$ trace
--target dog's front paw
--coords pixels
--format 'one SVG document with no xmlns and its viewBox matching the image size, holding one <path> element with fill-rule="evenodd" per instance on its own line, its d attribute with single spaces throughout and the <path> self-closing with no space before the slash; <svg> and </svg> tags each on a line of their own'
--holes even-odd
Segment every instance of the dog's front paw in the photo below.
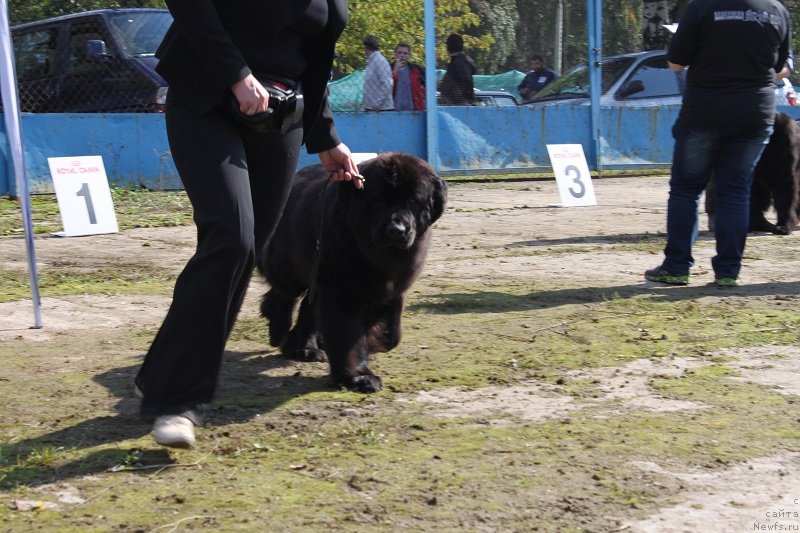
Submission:
<svg viewBox="0 0 800 533">
<path fill-rule="evenodd" d="M 269 291 L 264 296 L 260 305 L 261 315 L 268 319 L 269 341 L 271 346 L 280 347 L 284 342 L 291 327 L 293 302 L 288 302 L 275 295 L 273 291 Z"/>
<path fill-rule="evenodd" d="M 768 221 L 762 217 L 761 219 L 751 220 L 749 225 L 748 232 L 776 232 L 776 226 Z"/>
<path fill-rule="evenodd" d="M 284 357 L 294 360 L 304 362 L 327 362 L 328 360 L 326 352 L 324 350 L 315 348 L 299 348 L 301 349 L 285 350 L 283 352 Z"/>
<path fill-rule="evenodd" d="M 790 235 L 792 231 L 791 230 L 788 226 L 778 225 L 777 225 L 772 229 L 772 233 L 778 235 Z"/>
<path fill-rule="evenodd" d="M 368 394 L 377 392 L 383 389 L 382 379 L 378 376 L 373 374 L 367 374 L 365 375 L 360 375 L 339 380 L 340 383 L 350 390 L 356 392 Z"/>
</svg>

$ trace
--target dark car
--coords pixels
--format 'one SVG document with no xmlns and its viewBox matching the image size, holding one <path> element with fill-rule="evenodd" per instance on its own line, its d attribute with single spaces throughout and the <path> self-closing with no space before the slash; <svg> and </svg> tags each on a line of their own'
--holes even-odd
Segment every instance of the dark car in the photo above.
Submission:
<svg viewBox="0 0 800 533">
<path fill-rule="evenodd" d="M 474 89 L 474 92 L 476 100 L 474 105 L 483 106 L 517 106 L 518 102 L 514 95 L 505 91 L 499 90 L 484 90 Z M 438 90 L 436 93 L 438 99 L 440 95 Z"/>
<path fill-rule="evenodd" d="M 610 106 L 631 105 L 635 106 L 681 104 L 681 89 L 683 72 L 676 73 L 669 68 L 664 50 L 624 54 L 602 58 L 601 75 L 601 91 L 600 104 Z M 534 98 L 522 105 L 557 105 L 565 103 L 589 105 L 590 97 L 589 69 L 585 64 L 571 70 L 539 91 Z"/>
<path fill-rule="evenodd" d="M 490 106 L 515 106 L 518 104 L 517 100 L 513 94 L 504 91 L 490 90 L 477 90 L 476 88 L 475 93 L 477 105 Z"/>
<path fill-rule="evenodd" d="M 28 112 L 162 112 L 168 87 L 166 81 L 154 70 L 157 62 L 155 52 L 172 20 L 168 9 L 101 9 L 22 24 L 11 28 L 16 64 L 21 110 Z"/>
</svg>

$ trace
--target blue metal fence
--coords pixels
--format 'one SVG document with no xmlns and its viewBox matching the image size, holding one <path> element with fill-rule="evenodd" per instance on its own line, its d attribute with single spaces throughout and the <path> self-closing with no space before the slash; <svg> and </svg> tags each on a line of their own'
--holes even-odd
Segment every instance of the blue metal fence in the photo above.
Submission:
<svg viewBox="0 0 800 533">
<path fill-rule="evenodd" d="M 181 185 L 167 145 L 163 114 L 29 114 L 22 117 L 25 158 L 31 191 L 35 193 L 53 192 L 47 157 L 94 155 L 102 155 L 110 183 L 122 187 L 137 185 L 155 189 L 179 189 Z M 443 173 L 477 172 L 550 171 L 546 144 L 582 144 L 592 170 L 597 168 L 591 157 L 594 147 L 590 126 L 591 114 L 589 105 L 564 105 L 546 108 L 512 107 L 440 107 L 437 114 L 439 170 Z M 666 166 L 670 164 L 672 148 L 671 127 L 678 112 L 678 106 L 632 108 L 600 108 L 600 166 L 605 169 Z M 425 112 L 341 113 L 336 116 L 338 132 L 354 152 L 404 151 L 428 158 Z M 15 194 L 5 136 L 4 125 L 0 128 L 0 194 Z M 800 119 L 800 108 L 781 107 L 780 111 Z M 305 154 L 299 163 L 304 166 L 316 162 L 316 157 Z"/>
</svg>

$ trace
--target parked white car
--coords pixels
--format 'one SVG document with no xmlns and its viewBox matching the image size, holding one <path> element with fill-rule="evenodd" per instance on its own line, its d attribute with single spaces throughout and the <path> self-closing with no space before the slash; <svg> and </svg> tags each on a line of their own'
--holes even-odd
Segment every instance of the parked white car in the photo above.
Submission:
<svg viewBox="0 0 800 533">
<path fill-rule="evenodd" d="M 601 105 L 611 106 L 628 105 L 642 106 L 655 105 L 680 104 L 682 88 L 685 72 L 673 72 L 667 64 L 666 51 L 661 50 L 610 56 L 602 59 L 601 76 L 602 91 L 600 101 Z M 555 80 L 537 93 L 536 97 L 520 105 L 536 106 L 540 105 L 577 104 L 590 104 L 589 70 L 587 65 L 580 65 Z"/>
</svg>

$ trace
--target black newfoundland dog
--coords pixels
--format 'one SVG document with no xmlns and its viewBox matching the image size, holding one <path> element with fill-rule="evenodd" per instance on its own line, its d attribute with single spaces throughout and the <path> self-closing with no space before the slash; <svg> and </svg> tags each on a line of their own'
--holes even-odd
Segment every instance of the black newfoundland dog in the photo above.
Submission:
<svg viewBox="0 0 800 533">
<path fill-rule="evenodd" d="M 789 116 L 782 113 L 776 113 L 774 131 L 755 169 L 751 191 L 749 232 L 770 232 L 780 235 L 789 235 L 797 226 L 800 207 L 800 124 Z M 716 209 L 714 180 L 710 179 L 706 189 L 705 208 L 709 216 L 709 230 L 713 229 L 713 221 Z M 775 209 L 777 219 L 774 225 L 764 216 L 771 206 Z"/>
<path fill-rule="evenodd" d="M 755 170 L 753 184 L 751 192 L 750 231 L 765 231 L 781 235 L 789 235 L 798 224 L 798 201 L 800 193 L 800 126 L 794 119 L 782 113 L 777 113 L 775 122 L 774 131 Z M 771 204 L 774 208 L 777 216 L 777 220 L 774 225 L 764 217 Z"/>
<path fill-rule="evenodd" d="M 426 257 L 431 237 L 431 225 L 442 215 L 446 205 L 447 187 L 428 164 L 414 156 L 401 153 L 385 153 L 358 166 L 366 181 L 361 191 L 348 182 L 331 182 L 321 164 L 304 168 L 297 175 L 286 209 L 273 237 L 262 253 L 258 266 L 271 287 L 262 299 L 261 312 L 269 321 L 270 345 L 281 347 L 284 356 L 302 361 L 329 361 L 333 381 L 355 391 L 368 393 L 381 390 L 383 381 L 368 368 L 369 352 L 389 351 L 399 344 L 405 293 L 420 273 Z M 301 300 L 296 323 L 291 327 L 297 300 Z"/>
</svg>

